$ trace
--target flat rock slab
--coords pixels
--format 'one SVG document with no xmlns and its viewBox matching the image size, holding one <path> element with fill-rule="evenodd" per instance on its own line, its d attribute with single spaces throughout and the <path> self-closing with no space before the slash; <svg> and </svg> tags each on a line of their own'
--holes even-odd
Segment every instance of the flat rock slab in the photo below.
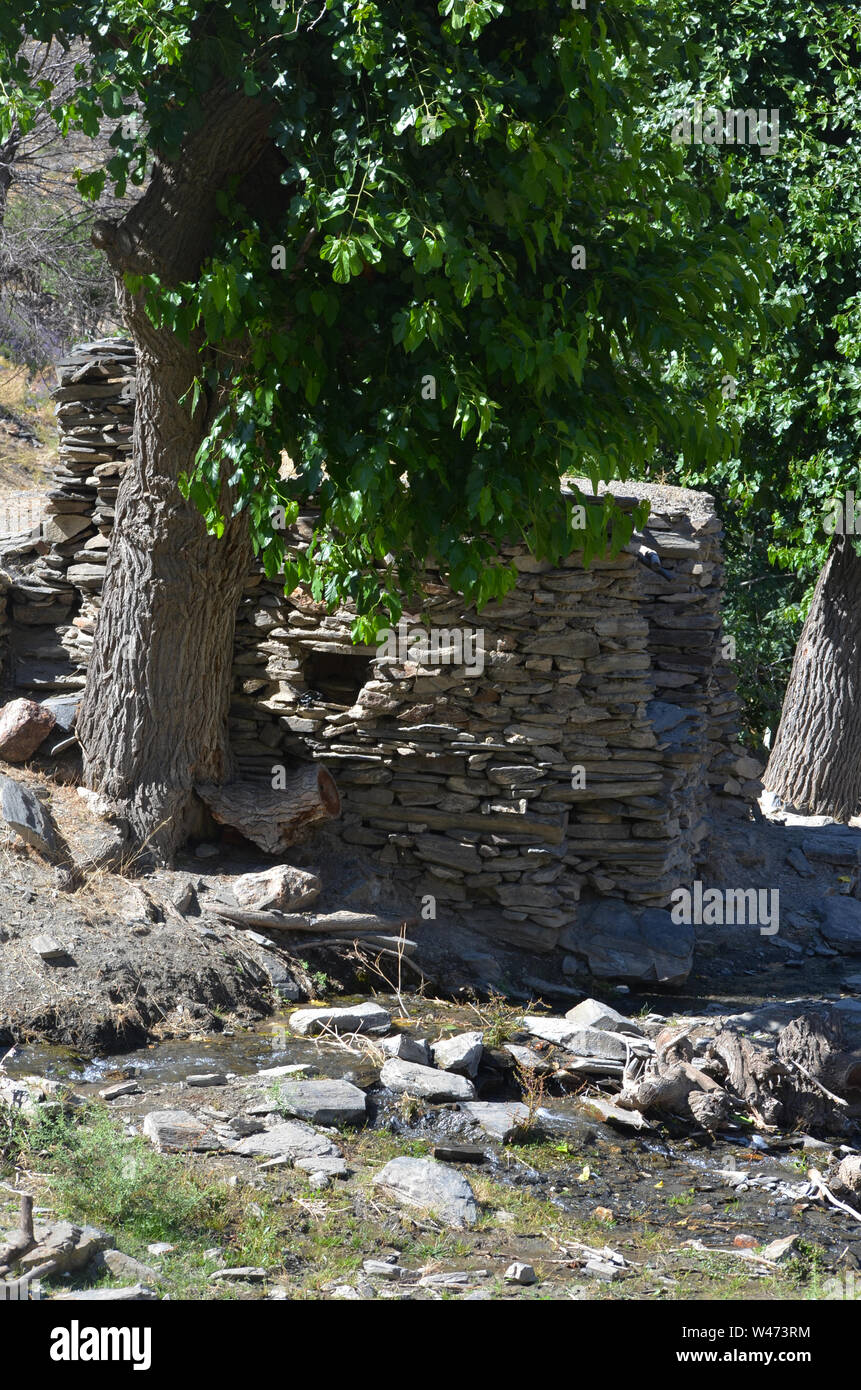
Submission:
<svg viewBox="0 0 861 1390">
<path fill-rule="evenodd" d="M 366 1115 L 366 1098 L 364 1092 L 350 1083 L 342 1080 L 316 1080 L 295 1082 L 290 1080 L 280 1083 L 277 1104 L 271 1108 L 283 1111 L 314 1124 L 334 1126 L 364 1123 Z"/>
<path fill-rule="evenodd" d="M 587 1113 L 591 1110 L 605 1122 L 615 1124 L 624 1128 L 639 1131 L 650 1131 L 653 1127 L 639 1111 L 627 1110 L 603 1098 L 591 1096 L 584 1098 L 582 1104 Z"/>
<path fill-rule="evenodd" d="M 461 1110 L 475 1120 L 485 1133 L 503 1143 L 508 1142 L 524 1131 L 528 1127 L 530 1116 L 529 1108 L 521 1102 L 486 1102 L 474 1101 L 461 1104 Z"/>
<path fill-rule="evenodd" d="M 564 932 L 561 944 L 567 949 L 584 958 L 593 976 L 600 979 L 613 979 L 631 983 L 681 985 L 686 981 L 693 965 L 694 935 L 693 925 L 674 923 L 669 912 L 661 909 L 646 909 L 635 916 L 622 900 L 607 900 L 597 904 Z"/>
<path fill-rule="evenodd" d="M 0 758 L 11 763 L 22 763 L 32 756 L 55 726 L 55 717 L 50 709 L 31 700 L 24 698 L 11 701 L 0 710 Z"/>
<path fill-rule="evenodd" d="M 474 1225 L 478 1217 L 478 1209 L 472 1189 L 466 1179 L 454 1170 L 432 1160 L 400 1157 L 391 1161 L 373 1177 L 373 1183 L 382 1188 L 403 1205 L 433 1214 L 448 1225 L 457 1229 Z"/>
<path fill-rule="evenodd" d="M 142 1127 L 143 1132 L 160 1152 L 201 1152 L 222 1150 L 224 1146 L 222 1142 L 201 1119 L 186 1111 L 179 1110 L 151 1111 L 145 1118 Z"/>
<path fill-rule="evenodd" d="M 116 1278 L 128 1278 L 144 1283 L 157 1283 L 161 1277 L 158 1271 L 123 1252 L 113 1249 L 108 1249 L 97 1254 L 92 1262 L 92 1267 L 101 1271 L 107 1271 Z"/>
<path fill-rule="evenodd" d="M 398 1094 L 407 1094 L 416 1098 L 439 1102 L 452 1101 L 466 1101 L 475 1099 L 475 1089 L 470 1079 L 457 1073 L 445 1072 L 399 1059 L 391 1058 L 386 1061 L 380 1073 L 380 1081 L 384 1086 Z"/>
<path fill-rule="evenodd" d="M 370 1034 L 387 1032 L 391 1026 L 391 1015 L 383 1008 L 372 1003 L 366 1003 L 351 1007 L 331 1007 L 309 1008 L 297 1010 L 290 1015 L 289 1024 L 292 1031 L 303 1036 L 316 1035 L 330 1030 L 336 1033 L 355 1033 Z"/>
<path fill-rule="evenodd" d="M 833 895 L 823 899 L 819 908 L 821 934 L 830 945 L 849 955 L 861 955 L 861 902 L 847 895 Z"/>
<path fill-rule="evenodd" d="M 581 1057 L 602 1061 L 625 1062 L 628 1054 L 624 1039 L 619 1035 L 595 1028 L 581 1027 L 565 1018 L 525 1015 L 521 1024 L 531 1035 L 560 1045 Z"/>
<path fill-rule="evenodd" d="M 802 842 L 802 849 L 805 856 L 809 861 L 823 862 L 842 867 L 851 867 L 861 862 L 861 830 L 839 825 L 824 825 L 811 832 Z"/>
<path fill-rule="evenodd" d="M 318 1134 L 311 1126 L 300 1121 L 288 1121 L 265 1131 L 243 1138 L 233 1151 L 244 1156 L 260 1157 L 269 1159 L 283 1157 L 289 1159 L 294 1166 L 308 1172 L 325 1172 L 334 1176 L 346 1175 L 347 1166 L 338 1148 L 328 1137 Z"/>
<path fill-rule="evenodd" d="M 80 1226 L 65 1221 L 53 1223 L 49 1226 L 36 1226 L 34 1232 L 37 1245 L 20 1260 L 21 1271 L 25 1273 L 48 1261 L 54 1261 L 57 1274 L 75 1271 L 84 1268 L 99 1252 L 114 1245 L 114 1238 L 98 1228 L 90 1226 Z"/>
<path fill-rule="evenodd" d="M 51 815 L 32 792 L 7 777 L 0 775 L 0 815 L 22 840 L 49 858 L 53 857 L 57 849 L 57 833 Z"/>
<path fill-rule="evenodd" d="M 505 1043 L 502 1049 L 511 1056 L 518 1067 L 523 1071 L 540 1075 L 546 1075 L 554 1070 L 554 1064 L 535 1049 L 521 1044 Z"/>
<path fill-rule="evenodd" d="M 446 1071 L 462 1074 L 473 1078 L 477 1075 L 483 1052 L 483 1035 L 481 1031 L 475 1030 L 439 1040 L 430 1046 L 435 1066 Z"/>
</svg>

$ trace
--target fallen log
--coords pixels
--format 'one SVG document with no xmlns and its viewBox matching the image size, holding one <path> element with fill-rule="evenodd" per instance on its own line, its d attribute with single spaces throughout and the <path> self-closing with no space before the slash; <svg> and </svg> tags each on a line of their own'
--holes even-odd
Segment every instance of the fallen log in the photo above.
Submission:
<svg viewBox="0 0 861 1390">
<path fill-rule="evenodd" d="M 237 781 L 220 786 L 208 783 L 195 785 L 195 791 L 218 823 L 227 825 L 238 831 L 267 853 L 277 855 L 292 844 L 308 829 L 341 813 L 340 797 L 333 777 L 321 763 L 304 765 L 287 774 L 284 788 L 274 789 L 267 782 Z"/>
<path fill-rule="evenodd" d="M 207 902 L 207 910 L 212 912 L 239 927 L 264 928 L 283 931 L 368 935 L 399 935 L 401 927 L 415 925 L 414 919 L 384 918 L 374 914 L 343 911 L 327 914 L 290 914 L 275 912 L 258 912 L 245 910 L 219 901 Z"/>
</svg>

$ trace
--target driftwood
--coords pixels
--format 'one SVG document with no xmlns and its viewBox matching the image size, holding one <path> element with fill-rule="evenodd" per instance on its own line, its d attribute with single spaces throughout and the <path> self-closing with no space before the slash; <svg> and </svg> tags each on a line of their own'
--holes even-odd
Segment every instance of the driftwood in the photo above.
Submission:
<svg viewBox="0 0 861 1390">
<path fill-rule="evenodd" d="M 4 1244 L 0 1245 L 0 1270 L 7 1269 L 20 1261 L 36 1244 L 33 1222 L 33 1196 L 28 1194 L 20 1194 L 19 1227 L 8 1235 Z"/>
<path fill-rule="evenodd" d="M 376 914 L 342 911 L 329 914 L 288 914 L 276 912 L 257 912 L 244 910 L 229 904 L 218 902 L 207 902 L 207 909 L 237 926 L 249 928 L 263 928 L 293 932 L 374 935 L 398 935 L 400 927 L 414 925 L 413 921 L 395 918 L 384 918 Z"/>
<path fill-rule="evenodd" d="M 792 1091 L 789 1104 L 792 1119 L 809 1129 L 826 1128 L 832 1133 L 841 1132 L 848 1127 L 851 1116 L 861 1111 L 861 1055 L 847 1048 L 840 1017 L 834 1012 L 811 1011 L 792 1020 L 781 1032 L 776 1053 L 792 1072 Z"/>
<path fill-rule="evenodd" d="M 216 821 L 234 828 L 266 852 L 276 855 L 292 844 L 309 828 L 341 813 L 340 797 L 334 779 L 325 767 L 320 763 L 305 765 L 287 775 L 285 788 L 276 790 L 267 783 L 246 781 L 223 784 L 198 784 L 194 790 L 208 808 Z"/>
<path fill-rule="evenodd" d="M 786 1116 L 785 1105 L 788 1075 L 787 1068 L 772 1052 L 729 1030 L 722 1030 L 711 1043 L 708 1050 L 708 1058 L 720 1063 L 725 1072 L 725 1087 L 748 1109 L 760 1128 L 769 1128 L 782 1125 Z"/>
</svg>

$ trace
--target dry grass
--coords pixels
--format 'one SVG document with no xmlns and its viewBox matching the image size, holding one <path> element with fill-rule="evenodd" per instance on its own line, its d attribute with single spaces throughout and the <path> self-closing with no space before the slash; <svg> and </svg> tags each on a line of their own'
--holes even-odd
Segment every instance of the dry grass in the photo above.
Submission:
<svg viewBox="0 0 861 1390">
<path fill-rule="evenodd" d="M 51 470 L 57 462 L 57 432 L 50 392 L 54 384 L 41 374 L 31 379 L 26 368 L 14 364 L 0 354 L 0 404 L 33 430 L 39 442 L 34 446 L 11 436 L 0 419 L 0 496 L 17 491 L 40 490 L 48 483 Z"/>
</svg>

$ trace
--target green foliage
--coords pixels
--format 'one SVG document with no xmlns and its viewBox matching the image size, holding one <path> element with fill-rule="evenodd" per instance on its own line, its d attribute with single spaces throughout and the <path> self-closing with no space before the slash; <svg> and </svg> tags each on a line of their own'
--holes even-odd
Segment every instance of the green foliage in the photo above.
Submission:
<svg viewBox="0 0 861 1390">
<path fill-rule="evenodd" d="M 693 8 L 678 1 L 677 24 L 693 60 L 683 75 L 667 68 L 663 96 L 666 108 L 690 105 L 697 94 L 718 107 L 780 108 L 780 140 L 778 152 L 768 157 L 751 148 L 692 146 L 684 152 L 696 179 L 710 180 L 720 168 L 732 184 L 728 206 L 740 214 L 779 217 L 782 229 L 774 264 L 773 311 L 767 331 L 738 359 L 736 396 L 726 404 L 737 431 L 738 446 L 717 463 L 673 461 L 678 481 L 715 493 L 727 531 L 729 625 L 737 639 L 740 688 L 746 698 L 750 730 L 775 729 L 792 652 L 829 539 L 822 522 L 831 501 L 849 490 L 861 494 L 858 460 L 861 449 L 861 254 L 857 230 L 861 214 L 861 151 L 857 137 L 857 113 L 861 90 L 861 16 L 856 5 L 839 0 L 819 7 L 804 0 L 740 0 L 729 7 L 707 0 Z M 687 370 L 688 390 L 702 389 L 697 371 Z"/>
<path fill-rule="evenodd" d="M 554 560 L 579 548 L 585 559 L 627 543 L 632 525 L 607 501 L 579 531 L 559 496 L 563 476 L 585 476 L 593 485 L 646 470 L 662 445 L 692 468 L 716 464 L 732 447 L 720 384 L 766 326 L 767 251 L 777 227 L 754 201 L 733 203 L 724 168 L 695 169 L 656 119 L 655 75 L 704 60 L 690 45 L 683 51 L 675 2 L 592 3 L 582 12 L 563 0 L 442 0 L 438 7 L 404 0 L 330 0 L 320 12 L 257 0 L 213 4 L 135 0 L 27 1 L 0 15 L 0 76 L 20 121 L 52 94 L 14 63 L 19 24 L 39 38 L 59 30 L 88 36 L 93 50 L 74 98 L 55 107 L 60 129 L 96 130 L 100 112 L 118 120 L 107 174 L 118 192 L 143 180 L 153 161 L 174 164 L 218 103 L 235 91 L 268 106 L 281 181 L 256 199 L 238 171 L 225 170 L 211 252 L 193 280 L 135 280 L 153 319 L 200 346 L 200 371 L 187 408 L 216 408 L 193 474 L 181 482 L 216 534 L 224 528 L 222 483 L 227 479 L 270 576 L 283 571 L 288 589 L 303 579 L 326 604 L 351 597 L 359 614 L 355 636 L 372 641 L 381 620 L 395 620 L 429 556 L 478 607 L 505 593 L 517 576 L 497 558 L 502 541 L 522 538 L 536 555 Z M 321 512 L 308 553 L 291 553 L 270 520 L 273 507 L 283 506 L 288 523 L 311 497 Z M 293 461 L 292 477 L 279 476 L 282 452 Z"/>
</svg>

